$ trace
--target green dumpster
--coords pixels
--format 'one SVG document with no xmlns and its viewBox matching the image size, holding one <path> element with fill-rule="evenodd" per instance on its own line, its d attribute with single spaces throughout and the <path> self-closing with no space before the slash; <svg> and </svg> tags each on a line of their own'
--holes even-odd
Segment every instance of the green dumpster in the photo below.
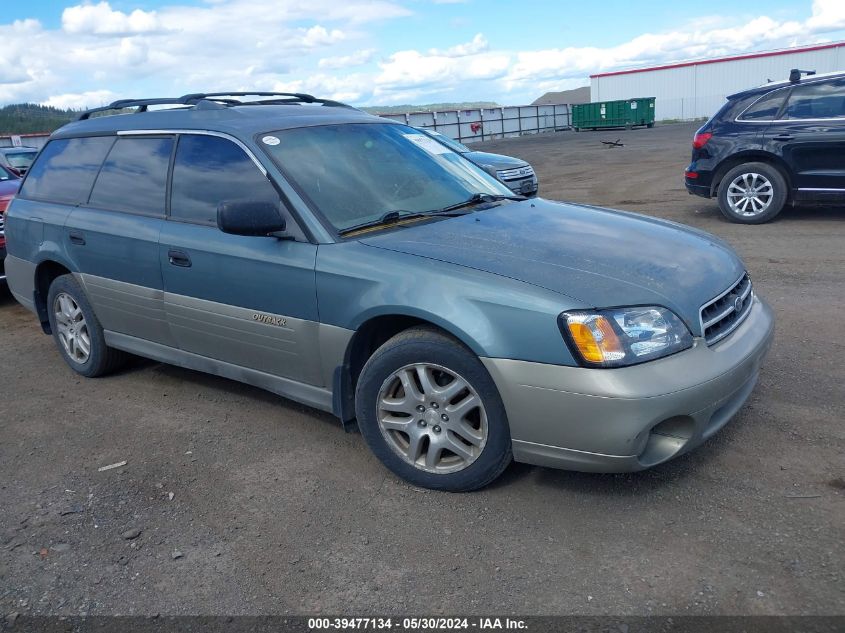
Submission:
<svg viewBox="0 0 845 633">
<path fill-rule="evenodd" d="M 653 127 L 655 118 L 655 97 L 599 102 L 584 104 L 573 104 L 572 109 L 572 127 L 577 131 L 584 129 L 616 128 L 621 127 L 628 129 L 639 126 Z"/>
</svg>

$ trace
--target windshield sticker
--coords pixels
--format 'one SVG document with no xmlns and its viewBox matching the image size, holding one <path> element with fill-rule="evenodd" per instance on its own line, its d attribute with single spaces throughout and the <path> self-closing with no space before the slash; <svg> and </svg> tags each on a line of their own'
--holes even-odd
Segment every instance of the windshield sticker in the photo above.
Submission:
<svg viewBox="0 0 845 633">
<path fill-rule="evenodd" d="M 403 136 L 426 151 L 432 154 L 444 154 L 451 153 L 451 150 L 437 141 L 423 134 L 403 134 Z"/>
<path fill-rule="evenodd" d="M 268 145 L 273 146 L 280 144 L 280 139 L 275 136 L 269 135 L 262 138 L 262 142 Z"/>
</svg>

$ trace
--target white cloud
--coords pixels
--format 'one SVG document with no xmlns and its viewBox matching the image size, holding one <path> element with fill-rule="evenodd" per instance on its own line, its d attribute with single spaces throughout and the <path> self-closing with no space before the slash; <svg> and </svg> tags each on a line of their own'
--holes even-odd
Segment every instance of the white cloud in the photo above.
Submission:
<svg viewBox="0 0 845 633">
<path fill-rule="evenodd" d="M 84 108 L 96 107 L 109 104 L 118 98 L 113 92 L 106 90 L 98 90 L 80 93 L 70 93 L 52 96 L 42 103 L 46 105 L 59 108 L 86 109 Z"/>
<path fill-rule="evenodd" d="M 435 49 L 429 49 L 429 56 L 460 57 L 474 55 L 489 50 L 489 44 L 483 34 L 479 33 L 474 36 L 472 41 L 454 46 L 442 51 Z"/>
<path fill-rule="evenodd" d="M 356 51 L 348 55 L 322 58 L 318 62 L 318 67 L 322 69 L 340 69 L 354 67 L 366 64 L 373 60 L 377 52 L 376 49 L 369 48 Z"/>
<path fill-rule="evenodd" d="M 654 34 L 644 34 L 622 44 L 606 48 L 589 47 L 539 50 L 519 52 L 506 81 L 508 89 L 516 89 L 536 82 L 586 76 L 593 73 L 624 68 L 649 65 L 702 57 L 709 57 L 769 48 L 785 47 L 822 40 L 824 34 L 845 29 L 845 4 L 840 0 L 814 0 L 810 17 L 804 21 L 777 21 L 765 15 L 731 27 L 719 28 L 711 22 L 706 24 L 707 28 L 693 28 Z"/>
<path fill-rule="evenodd" d="M 65 9 L 62 14 L 62 28 L 67 32 L 73 34 L 89 33 L 100 35 L 115 35 L 160 32 L 162 26 L 155 11 L 147 12 L 137 9 L 128 14 L 113 10 L 107 1 L 103 1 L 96 4 L 89 4 L 73 6 Z"/>
<path fill-rule="evenodd" d="M 330 45 L 341 41 L 346 38 L 345 34 L 339 29 L 333 29 L 330 31 L 321 25 L 317 25 L 307 29 L 300 29 L 302 36 L 301 41 L 304 46 L 310 48 Z"/>
<path fill-rule="evenodd" d="M 397 92 L 406 97 L 409 90 L 424 88 L 442 90 L 455 87 L 465 81 L 482 79 L 489 80 L 500 78 L 506 74 L 510 63 L 509 54 L 486 52 L 488 45 L 486 40 L 482 34 L 478 34 L 469 42 L 441 51 L 433 49 L 426 53 L 410 50 L 396 52 L 379 64 L 380 72 L 375 78 L 376 90 L 374 96 L 387 98 L 394 102 L 396 95 L 392 98 L 390 93 Z"/>
<path fill-rule="evenodd" d="M 815 0 L 813 3 L 813 16 L 807 20 L 807 27 L 814 31 L 831 30 L 845 28 L 845 4 L 840 0 Z"/>
<path fill-rule="evenodd" d="M 344 102 L 359 102 L 369 96 L 369 78 L 361 74 L 353 74 L 342 76 L 337 76 L 325 74 L 316 74 L 304 79 L 285 82 L 278 82 L 269 87 L 269 90 L 284 92 L 302 92 L 336 100 Z"/>
</svg>

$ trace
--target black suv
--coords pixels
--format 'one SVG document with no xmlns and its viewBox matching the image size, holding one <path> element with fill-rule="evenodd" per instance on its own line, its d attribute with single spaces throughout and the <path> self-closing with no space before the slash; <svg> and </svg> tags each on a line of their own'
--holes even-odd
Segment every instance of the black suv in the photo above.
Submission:
<svg viewBox="0 0 845 633">
<path fill-rule="evenodd" d="M 788 81 L 772 83 L 729 96 L 727 102 L 696 134 L 693 141 L 692 161 L 685 173 L 686 188 L 690 193 L 710 198 L 716 196 L 722 213 L 731 221 L 750 224 L 767 222 L 776 216 L 785 204 L 803 201 L 845 203 L 845 73 L 803 76 L 805 71 L 793 70 Z"/>
</svg>

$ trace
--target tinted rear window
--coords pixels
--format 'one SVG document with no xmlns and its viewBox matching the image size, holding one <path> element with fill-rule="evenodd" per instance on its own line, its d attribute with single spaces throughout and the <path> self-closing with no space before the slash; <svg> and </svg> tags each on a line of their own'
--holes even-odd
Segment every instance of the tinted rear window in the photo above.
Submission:
<svg viewBox="0 0 845 633">
<path fill-rule="evenodd" d="M 86 201 L 98 171 L 116 137 L 110 136 L 52 140 L 48 143 L 28 172 L 27 176 L 20 193 L 20 197 L 77 205 Z"/>
<path fill-rule="evenodd" d="M 200 135 L 182 135 L 179 140 L 174 161 L 171 189 L 170 217 L 184 221 L 211 224 L 216 223 L 218 205 L 225 200 L 251 199 L 279 203 L 279 195 L 264 175 L 240 147 L 225 138 Z"/>
<path fill-rule="evenodd" d="M 763 96 L 752 105 L 741 115 L 740 120 L 761 121 L 767 121 L 774 120 L 782 106 L 788 90 L 780 89 Z"/>
<path fill-rule="evenodd" d="M 117 140 L 110 152 L 96 180 L 91 196 L 89 205 L 101 208 L 151 215 L 164 215 L 165 207 L 167 174 L 173 142 L 172 138 L 144 138 L 121 138 Z"/>
<path fill-rule="evenodd" d="M 27 168 L 32 162 L 37 155 L 37 151 L 30 151 L 26 152 L 12 152 L 6 153 L 6 159 L 11 166 L 16 169 Z"/>
</svg>

